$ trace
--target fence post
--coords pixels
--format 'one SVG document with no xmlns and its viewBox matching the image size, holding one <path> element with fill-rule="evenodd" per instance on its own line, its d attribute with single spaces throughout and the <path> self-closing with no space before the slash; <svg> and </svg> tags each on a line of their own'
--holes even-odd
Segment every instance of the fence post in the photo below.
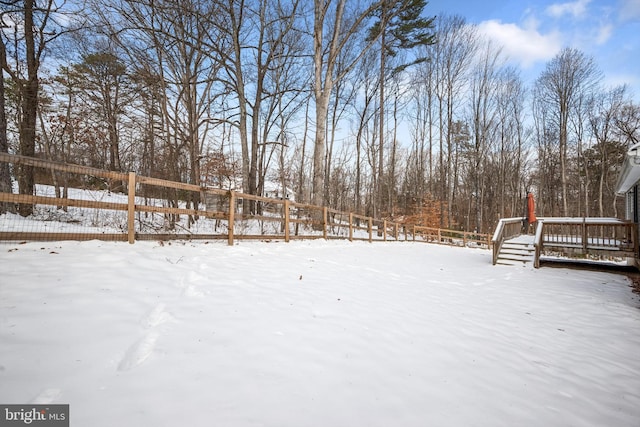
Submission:
<svg viewBox="0 0 640 427">
<path fill-rule="evenodd" d="M 350 212 L 349 215 L 349 241 L 352 242 L 353 240 L 353 213 Z"/>
<path fill-rule="evenodd" d="M 369 242 L 372 243 L 372 234 L 373 224 L 372 219 L 370 216 L 368 219 L 368 226 L 369 238 Z"/>
<path fill-rule="evenodd" d="M 583 217 L 582 230 L 582 240 L 583 240 L 582 245 L 585 255 L 587 251 L 588 239 L 587 228 L 586 223 L 586 219 L 587 218 Z"/>
<path fill-rule="evenodd" d="M 387 221 L 385 220 L 383 220 L 383 240 L 386 241 L 387 241 Z"/>
<path fill-rule="evenodd" d="M 290 232 L 289 228 L 290 224 L 289 205 L 289 200 L 285 198 L 284 203 L 284 228 L 285 242 L 289 242 L 290 238 Z"/>
<path fill-rule="evenodd" d="M 232 189 L 229 192 L 229 201 L 228 224 L 228 245 L 232 246 L 234 243 L 234 225 L 235 203 L 235 193 Z"/>
<path fill-rule="evenodd" d="M 412 241 L 415 242 L 416 238 L 416 227 L 414 224 L 412 227 Z"/>
<path fill-rule="evenodd" d="M 327 228 L 328 212 L 327 207 L 323 207 L 323 237 L 326 241 L 327 237 Z"/>
<path fill-rule="evenodd" d="M 135 172 L 129 172 L 128 183 L 128 212 L 127 219 L 128 241 L 132 245 L 135 241 L 135 202 L 136 180 L 136 176 Z"/>
</svg>

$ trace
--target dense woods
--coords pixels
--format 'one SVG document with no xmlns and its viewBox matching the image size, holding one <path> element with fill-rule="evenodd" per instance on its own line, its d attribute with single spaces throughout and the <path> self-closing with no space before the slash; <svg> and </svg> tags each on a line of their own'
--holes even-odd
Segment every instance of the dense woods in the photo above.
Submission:
<svg viewBox="0 0 640 427">
<path fill-rule="evenodd" d="M 0 0 L 0 151 L 40 157 L 117 171 L 134 171 L 143 175 L 262 194 L 273 183 L 300 201 L 377 217 L 479 232 L 490 232 L 499 217 L 522 216 L 526 191 L 535 192 L 539 216 L 616 216 L 621 204 L 614 194 L 618 168 L 628 146 L 640 142 L 640 109 L 625 86 L 608 87 L 596 62 L 580 50 L 565 48 L 551 60 L 529 88 L 496 43 L 486 40 L 461 16 L 434 15 L 425 1 L 269 0 L 118 0 L 104 1 Z M 0 191 L 7 192 L 15 180 L 21 193 L 33 194 L 36 181 L 30 168 L 12 170 L 0 163 Z M 60 195 L 66 193 L 64 177 L 51 177 Z M 20 214 L 31 214 L 26 204 Z"/>
</svg>

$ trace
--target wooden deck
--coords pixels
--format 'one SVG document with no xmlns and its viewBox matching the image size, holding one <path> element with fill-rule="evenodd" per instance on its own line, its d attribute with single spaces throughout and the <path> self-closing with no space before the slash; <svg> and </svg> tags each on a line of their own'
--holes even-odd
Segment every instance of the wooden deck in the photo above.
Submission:
<svg viewBox="0 0 640 427">
<path fill-rule="evenodd" d="M 636 224 L 615 218 L 539 218 L 533 235 L 527 234 L 517 233 L 517 226 L 522 224 L 522 218 L 503 219 L 498 225 L 493 239 L 494 251 L 493 263 L 497 264 L 499 259 L 505 258 L 502 248 L 509 241 L 508 247 L 517 244 L 533 245 L 535 249 L 533 260 L 534 266 L 538 269 L 542 257 L 562 258 L 568 261 L 573 260 L 584 262 L 585 260 L 597 262 L 604 261 L 626 262 L 631 259 L 633 265 L 637 265 L 638 255 L 638 232 Z"/>
</svg>

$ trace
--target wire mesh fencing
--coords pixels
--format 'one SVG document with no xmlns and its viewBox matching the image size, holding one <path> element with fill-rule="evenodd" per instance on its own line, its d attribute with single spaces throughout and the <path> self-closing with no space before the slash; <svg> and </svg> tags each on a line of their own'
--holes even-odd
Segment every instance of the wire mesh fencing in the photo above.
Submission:
<svg viewBox="0 0 640 427">
<path fill-rule="evenodd" d="M 112 240 L 117 241 L 191 239 L 225 239 L 232 245 L 235 239 L 281 239 L 287 241 L 298 239 L 340 239 L 374 241 L 434 241 L 433 234 L 415 227 L 318 206 L 300 203 L 283 198 L 271 198 L 234 191 L 200 186 L 138 175 L 132 172 L 127 173 L 108 171 L 85 166 L 55 162 L 42 159 L 0 153 L 0 164 L 8 164 L 11 178 L 11 189 L 0 189 L 0 241 Z M 446 243 L 446 234 L 441 232 L 438 236 L 439 243 Z"/>
</svg>

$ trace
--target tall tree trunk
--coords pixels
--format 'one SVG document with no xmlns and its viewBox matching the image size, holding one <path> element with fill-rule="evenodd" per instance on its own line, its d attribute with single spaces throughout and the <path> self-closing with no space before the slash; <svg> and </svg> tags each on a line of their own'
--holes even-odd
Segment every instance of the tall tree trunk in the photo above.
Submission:
<svg viewBox="0 0 640 427">
<path fill-rule="evenodd" d="M 361 152 L 363 127 L 362 120 L 359 124 L 357 133 L 356 138 L 356 162 L 355 166 L 356 170 L 354 195 L 355 197 L 355 212 L 362 215 L 361 206 Z"/>
<path fill-rule="evenodd" d="M 440 183 L 439 184 L 439 188 L 440 220 L 440 228 L 445 228 L 445 208 L 444 204 L 446 199 L 446 177 L 444 161 L 444 121 L 443 100 L 442 96 L 438 95 L 438 102 L 439 146 L 439 157 L 438 162 Z"/>
<path fill-rule="evenodd" d="M 34 36 L 34 22 L 33 18 L 34 0 L 24 0 L 24 21 L 25 50 L 27 66 L 27 79 L 20 82 L 22 98 L 22 113 L 19 127 L 20 155 L 35 157 L 35 145 L 38 92 L 38 61 L 36 57 L 36 52 Z M 35 186 L 34 170 L 32 166 L 23 166 L 19 167 L 18 182 L 20 194 L 33 195 Z M 30 216 L 33 212 L 33 205 L 25 204 L 20 204 L 18 210 L 21 216 Z"/>
<path fill-rule="evenodd" d="M 560 112 L 560 131 L 559 135 L 560 153 L 561 178 L 563 207 L 563 214 L 565 217 L 569 217 L 568 200 L 568 190 L 567 157 L 568 151 L 567 147 L 568 133 L 567 127 L 568 117 L 568 108 L 563 105 L 562 104 Z"/>
<path fill-rule="evenodd" d="M 331 116 L 331 128 L 330 133 L 328 136 L 328 147 L 325 154 L 325 176 L 324 197 L 325 203 L 331 207 L 338 208 L 335 204 L 335 200 L 332 200 L 330 189 L 333 157 L 333 153 L 337 128 L 339 119 L 339 103 L 340 99 L 339 92 L 341 92 L 339 85 L 336 88 L 336 93 L 332 107 Z"/>
<path fill-rule="evenodd" d="M 304 196 L 305 180 L 305 167 L 306 145 L 307 139 L 309 118 L 308 114 L 309 110 L 309 102 L 306 106 L 305 117 L 305 123 L 302 138 L 301 157 L 299 174 L 298 179 L 298 189 L 297 193 L 296 202 L 303 203 L 307 200 Z"/>
<path fill-rule="evenodd" d="M 394 101 L 393 116 L 394 121 L 393 125 L 392 148 L 390 157 L 391 157 L 388 175 L 388 211 L 390 216 L 393 216 L 396 209 L 396 204 L 397 200 L 396 193 L 396 167 L 398 142 L 397 137 L 398 121 L 397 117 L 398 107 L 398 99 L 397 94 Z"/>
<path fill-rule="evenodd" d="M 5 107 L 4 78 L 2 68 L 0 68 L 0 153 L 8 153 L 7 126 Z M 7 193 L 12 193 L 12 185 L 9 167 L 9 163 L 0 162 L 0 192 Z M 0 214 L 7 212 L 14 212 L 15 210 L 12 204 L 5 202 L 0 203 Z M 5 51 L 4 42 L 0 39 L 0 54 L 4 59 Z M 5 62 L 0 58 L 0 64 Z"/>
<path fill-rule="evenodd" d="M 328 91 L 326 87 L 324 91 L 320 89 L 316 89 L 316 99 L 318 100 L 316 104 L 316 130 L 314 150 L 313 161 L 313 174 L 312 197 L 312 203 L 317 206 L 322 206 L 324 203 L 324 159 L 326 148 L 326 122 L 328 107 L 328 98 L 322 92 Z"/>
<path fill-rule="evenodd" d="M 432 111 L 433 103 L 433 97 L 431 87 L 431 83 L 429 83 L 428 106 L 428 141 L 429 150 L 428 154 L 429 164 L 429 171 L 428 184 L 429 194 L 432 195 L 434 194 L 434 189 L 433 182 L 434 184 L 433 173 L 433 115 Z M 420 195 L 422 198 L 423 194 Z"/>
<path fill-rule="evenodd" d="M 335 65 L 335 59 L 338 52 L 337 43 L 345 5 L 345 0 L 340 0 L 337 5 L 335 21 L 337 27 L 333 29 L 332 39 L 328 54 L 329 58 L 326 69 L 323 68 L 325 51 L 323 47 L 324 37 L 324 20 L 326 16 L 325 4 L 319 1 L 314 1 L 314 31 L 313 35 L 314 51 L 314 86 L 316 130 L 313 159 L 313 170 L 312 203 L 317 206 L 324 206 L 324 182 L 325 178 L 324 169 L 324 159 L 326 148 L 326 132 L 328 113 L 328 107 L 334 83 L 333 73 Z"/>
<path fill-rule="evenodd" d="M 385 70 L 386 66 L 385 43 L 385 32 L 384 25 L 380 35 L 381 54 L 380 52 L 379 101 L 379 136 L 378 181 L 377 179 L 378 185 L 376 197 L 377 202 L 374 211 L 374 216 L 383 216 L 384 185 L 383 187 L 384 166 L 385 126 L 384 116 L 385 114 Z M 385 22 L 385 7 L 383 3 L 382 10 L 382 15 L 381 22 Z"/>
<path fill-rule="evenodd" d="M 446 181 L 447 219 L 445 227 L 450 229 L 452 222 L 452 215 L 454 192 L 455 192 L 454 187 L 455 184 L 453 175 L 457 172 L 456 167 L 452 164 L 457 161 L 457 156 L 454 150 L 457 150 L 453 132 L 453 128 L 454 124 L 453 119 L 453 88 L 451 84 L 448 86 L 447 103 L 447 119 L 446 142 L 447 146 Z"/>
<path fill-rule="evenodd" d="M 230 32 L 232 36 L 233 44 L 233 60 L 235 63 L 233 67 L 234 75 L 236 82 L 235 90 L 238 97 L 238 105 L 239 111 L 238 124 L 241 147 L 242 163 L 243 191 L 252 195 L 251 190 L 255 190 L 256 185 L 255 181 L 257 164 L 252 165 L 249 149 L 248 121 L 247 100 L 245 93 L 245 88 L 243 70 L 241 58 L 242 52 L 240 37 L 240 33 L 242 25 L 242 15 L 236 17 L 236 12 L 232 4 L 229 8 L 231 23 L 233 28 Z M 238 10 L 242 11 L 244 4 L 242 1 Z M 251 172 L 253 166 L 254 170 L 253 175 Z M 245 208 L 248 208 L 245 201 Z M 252 148 L 251 153 L 255 152 Z"/>
</svg>

